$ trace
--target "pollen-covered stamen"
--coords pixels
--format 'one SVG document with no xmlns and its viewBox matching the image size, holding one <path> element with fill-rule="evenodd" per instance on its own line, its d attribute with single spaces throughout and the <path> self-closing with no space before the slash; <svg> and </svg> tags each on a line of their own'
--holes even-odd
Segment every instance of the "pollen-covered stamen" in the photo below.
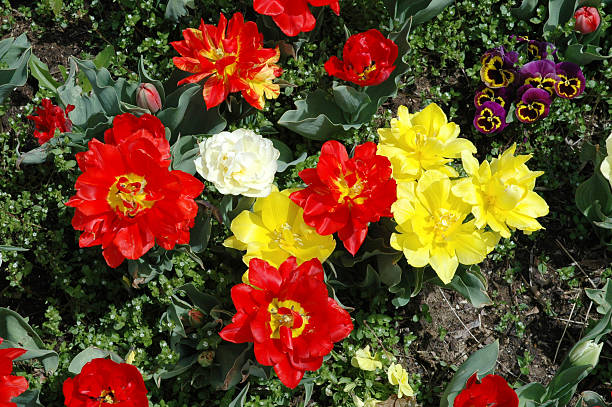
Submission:
<svg viewBox="0 0 612 407">
<path fill-rule="evenodd" d="M 367 183 L 354 173 L 349 174 L 341 174 L 340 177 L 333 181 L 339 194 L 337 203 L 345 203 L 347 202 L 357 204 L 362 204 L 365 199 L 359 195 L 361 195 Z"/>
<path fill-rule="evenodd" d="M 452 233 L 455 227 L 459 223 L 460 219 L 459 214 L 450 212 L 444 212 L 439 215 L 435 221 L 433 228 L 434 240 L 446 240 Z"/>
<path fill-rule="evenodd" d="M 103 390 L 100 395 L 101 396 L 95 397 L 90 397 L 90 399 L 92 399 L 98 402 L 99 402 L 98 407 L 102 406 L 102 404 L 114 404 L 119 403 L 119 401 L 115 399 L 115 395 L 113 390 L 109 387 L 107 390 Z"/>
<path fill-rule="evenodd" d="M 107 201 L 111 208 L 129 217 L 133 217 L 143 211 L 152 207 L 155 202 L 145 190 L 146 184 L 145 178 L 136 174 L 131 173 L 115 177 L 116 181 L 109 189 L 107 197 Z"/>
<path fill-rule="evenodd" d="M 369 66 L 364 69 L 362 73 L 358 74 L 361 80 L 367 80 L 372 72 L 376 71 L 376 65 L 373 61 Z"/>
<path fill-rule="evenodd" d="M 308 323 L 309 316 L 298 302 L 291 300 L 286 300 L 280 301 L 275 297 L 268 306 L 268 311 L 270 314 L 270 318 L 269 325 L 271 329 L 270 337 L 276 339 L 280 339 L 280 328 L 284 326 L 290 329 L 292 334 L 292 338 L 295 338 L 301 335 Z"/>
</svg>

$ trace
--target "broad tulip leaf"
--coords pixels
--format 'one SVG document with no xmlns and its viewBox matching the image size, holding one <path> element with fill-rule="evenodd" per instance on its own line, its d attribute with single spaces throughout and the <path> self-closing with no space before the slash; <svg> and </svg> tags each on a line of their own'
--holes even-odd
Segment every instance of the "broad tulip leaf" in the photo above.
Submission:
<svg viewBox="0 0 612 407">
<path fill-rule="evenodd" d="M 459 368 L 445 390 L 441 398 L 440 407 L 447 407 L 452 406 L 455 398 L 460 391 L 464 388 L 467 381 L 474 373 L 478 373 L 478 378 L 480 379 L 489 374 L 494 373 L 495 368 L 499 351 L 499 341 L 495 341 L 472 354 Z"/>
<path fill-rule="evenodd" d="M 43 145 L 21 154 L 18 158 L 16 163 L 17 169 L 23 164 L 27 165 L 34 164 L 40 164 L 46 161 L 48 154 L 49 147 L 47 143 Z"/>
<path fill-rule="evenodd" d="M 194 225 L 190 231 L 190 240 L 189 245 L 194 253 L 201 253 L 207 248 L 210 237 L 212 225 L 211 220 L 211 216 L 208 210 L 199 205 L 197 217 L 196 216 Z"/>
<path fill-rule="evenodd" d="M 9 309 L 0 307 L 0 337 L 4 338 L 4 342 L 0 346 L 2 348 L 12 347 L 26 349 L 27 352 L 16 360 L 24 360 L 36 358 L 42 362 L 46 372 L 52 372 L 57 369 L 59 362 L 58 354 L 54 351 L 45 349 L 42 341 L 36 332 L 30 326 L 25 319 L 21 317 L 18 313 Z"/>
<path fill-rule="evenodd" d="M 534 12 L 538 4 L 538 0 L 523 0 L 520 6 L 515 8 L 511 8 L 511 12 L 513 16 L 524 20 L 529 18 Z"/>
<path fill-rule="evenodd" d="M 542 397 L 546 391 L 545 387 L 539 383 L 529 383 L 516 390 L 516 392 L 519 398 L 519 407 L 534 407 L 539 404 Z"/>
<path fill-rule="evenodd" d="M 169 0 L 166 6 L 166 9 L 164 17 L 169 20 L 174 22 L 178 22 L 179 18 L 184 16 L 188 14 L 187 7 L 191 8 L 195 8 L 194 0 Z"/>
<path fill-rule="evenodd" d="M 332 90 L 335 103 L 344 113 L 344 115 L 348 122 L 352 122 L 356 120 L 359 114 L 371 101 L 370 97 L 364 92 L 349 86 L 334 86 Z"/>
<path fill-rule="evenodd" d="M 38 80 L 39 86 L 47 89 L 57 94 L 57 88 L 62 84 L 55 80 L 50 74 L 48 66 L 39 59 L 36 55 L 32 54 L 29 60 L 29 66 L 31 74 Z"/>
<path fill-rule="evenodd" d="M 550 31 L 557 27 L 565 24 L 573 15 L 576 8 L 577 0 L 549 0 L 548 10 L 549 12 L 549 16 L 544 26 L 544 31 Z"/>
<path fill-rule="evenodd" d="M 0 104 L 14 88 L 25 85 L 28 74 L 28 64 L 31 54 L 31 46 L 24 33 L 15 39 L 10 38 L 0 41 L 0 62 L 8 67 L 0 70 Z"/>
<path fill-rule="evenodd" d="M 566 60 L 583 66 L 591 62 L 596 61 L 612 58 L 612 55 L 601 55 L 600 52 L 602 48 L 594 45 L 588 44 L 589 45 L 581 44 L 572 44 L 567 47 L 565 54 L 565 58 Z"/>
<path fill-rule="evenodd" d="M 601 289 L 585 289 L 587 296 L 594 302 L 598 305 L 597 312 L 604 315 L 609 312 L 612 308 L 612 279 L 608 279 L 605 286 Z"/>
<path fill-rule="evenodd" d="M 180 170 L 192 175 L 196 174 L 195 160 L 199 154 L 199 148 L 197 139 L 193 136 L 182 136 L 171 147 L 172 160 L 171 167 L 174 170 Z"/>
<path fill-rule="evenodd" d="M 486 281 L 479 270 L 475 271 L 464 269 L 458 269 L 449 286 L 466 298 L 474 307 L 479 308 L 493 304 L 487 293 Z"/>
<path fill-rule="evenodd" d="M 75 356 L 70 363 L 68 369 L 69 373 L 78 374 L 82 371 L 83 366 L 92 360 L 98 358 L 105 358 L 109 356 L 111 352 L 94 347 L 88 347 Z"/>
<path fill-rule="evenodd" d="M 393 17 L 402 24 L 411 25 L 417 25 L 428 21 L 440 13 L 449 5 L 455 1 L 453 0 L 402 0 L 396 1 L 390 0 L 386 0 L 385 5 Z"/>
<path fill-rule="evenodd" d="M 250 385 L 249 381 L 245 386 L 228 406 L 229 407 L 244 407 L 246 400 L 246 399 Z M 304 405 L 306 405 L 306 401 Z"/>
<path fill-rule="evenodd" d="M 95 96 L 82 95 L 82 89 L 77 83 L 77 77 L 78 67 L 76 62 L 73 58 L 69 58 L 70 70 L 67 78 L 64 84 L 57 89 L 58 96 L 63 106 L 70 104 L 74 105 L 75 109 L 69 113 L 69 117 L 74 125 L 84 129 L 88 128 L 88 121 L 95 115 L 104 115 L 103 109 L 98 100 Z"/>
<path fill-rule="evenodd" d="M 109 66 L 111 62 L 113 57 L 116 55 L 114 47 L 112 45 L 108 45 L 94 57 L 93 62 L 97 69 L 105 68 Z"/>
<path fill-rule="evenodd" d="M 29 389 L 20 395 L 11 399 L 11 402 L 16 404 L 19 407 L 44 407 L 40 402 L 39 398 L 40 392 L 38 389 Z"/>
<path fill-rule="evenodd" d="M 584 391 L 581 395 L 579 400 L 576 406 L 579 407 L 604 407 L 607 405 L 603 397 L 595 392 L 591 391 Z"/>
<path fill-rule="evenodd" d="M 195 306 L 199 308 L 202 312 L 209 313 L 216 305 L 220 305 L 218 299 L 211 295 L 201 291 L 196 288 L 192 283 L 188 283 L 177 288 L 176 291 L 184 291 L 191 300 Z"/>
</svg>

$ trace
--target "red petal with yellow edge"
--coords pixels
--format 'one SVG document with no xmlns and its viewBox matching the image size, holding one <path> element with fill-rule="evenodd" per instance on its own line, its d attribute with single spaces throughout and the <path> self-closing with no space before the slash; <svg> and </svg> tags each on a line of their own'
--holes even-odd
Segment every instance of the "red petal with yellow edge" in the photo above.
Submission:
<svg viewBox="0 0 612 407">
<path fill-rule="evenodd" d="M 222 103 L 227 97 L 229 93 L 229 90 L 225 83 L 223 79 L 217 76 L 211 76 L 205 83 L 203 89 L 203 96 L 208 110 Z"/>
</svg>

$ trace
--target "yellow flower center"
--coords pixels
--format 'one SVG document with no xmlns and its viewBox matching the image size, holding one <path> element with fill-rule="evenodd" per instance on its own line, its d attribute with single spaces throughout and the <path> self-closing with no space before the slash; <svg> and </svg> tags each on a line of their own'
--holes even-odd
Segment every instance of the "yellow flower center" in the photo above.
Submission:
<svg viewBox="0 0 612 407">
<path fill-rule="evenodd" d="M 358 204 L 363 204 L 366 198 L 362 197 L 357 198 L 362 192 L 365 186 L 365 182 L 358 177 L 356 177 L 356 180 L 352 186 L 349 186 L 347 181 L 344 175 L 342 175 L 337 179 L 334 182 L 340 195 L 338 198 L 338 203 L 345 203 L 348 197 L 349 201 L 350 200 L 349 204 L 353 203 Z"/>
<path fill-rule="evenodd" d="M 364 70 L 362 73 L 358 74 L 361 80 L 367 80 L 369 77 L 370 73 L 371 73 L 377 69 L 375 63 L 372 63 L 371 65 L 364 69 Z"/>
<path fill-rule="evenodd" d="M 293 232 L 291 225 L 284 223 L 272 232 L 273 236 L 272 240 L 281 248 L 288 251 L 292 247 L 303 247 L 303 242 L 301 236 Z"/>
<path fill-rule="evenodd" d="M 109 189 L 107 200 L 111 208 L 122 213 L 126 216 L 133 217 L 150 208 L 154 205 L 155 201 L 152 201 L 145 190 L 146 182 L 145 178 L 136 174 L 130 173 L 123 175 L 117 176 L 114 184 Z"/>
<path fill-rule="evenodd" d="M 109 388 L 108 390 L 103 390 L 100 395 L 97 399 L 99 402 L 99 406 L 102 406 L 103 403 L 108 404 L 114 404 L 118 402 L 115 400 L 115 396 L 113 391 Z"/>
<path fill-rule="evenodd" d="M 449 212 L 444 212 L 438 216 L 438 217 L 435 221 L 433 229 L 434 236 L 434 240 L 438 241 L 447 239 L 448 235 L 450 235 L 455 226 L 457 225 L 461 218 L 458 214 Z"/>
<path fill-rule="evenodd" d="M 270 314 L 270 319 L 269 323 L 271 330 L 270 338 L 276 339 L 280 339 L 280 328 L 283 326 L 291 328 L 292 338 L 300 337 L 308 323 L 309 318 L 306 312 L 298 302 L 291 300 L 286 300 L 280 301 L 275 297 L 270 303 L 268 307 L 268 311 Z"/>
</svg>

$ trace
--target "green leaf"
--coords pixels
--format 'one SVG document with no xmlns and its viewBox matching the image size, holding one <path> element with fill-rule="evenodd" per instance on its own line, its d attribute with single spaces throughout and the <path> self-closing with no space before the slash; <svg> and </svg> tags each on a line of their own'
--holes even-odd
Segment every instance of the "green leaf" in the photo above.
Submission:
<svg viewBox="0 0 612 407">
<path fill-rule="evenodd" d="M 175 91 L 169 94 L 165 102 L 164 110 L 160 111 L 158 114 L 159 119 L 170 129 L 172 135 L 171 142 L 177 139 L 179 134 L 184 136 L 189 135 L 215 134 L 221 131 L 226 127 L 227 123 L 224 118 L 220 115 L 218 107 L 207 110 L 204 104 L 202 93 L 202 86 L 195 84 L 189 84 L 180 87 Z"/>
<path fill-rule="evenodd" d="M 538 0 L 523 0 L 519 7 L 511 8 L 511 12 L 514 17 L 519 18 L 525 20 L 529 19 L 533 14 L 538 3 Z"/>
<path fill-rule="evenodd" d="M 16 39 L 10 38 L 0 41 L 0 62 L 9 66 L 4 69 L 0 69 L 0 104 L 14 88 L 25 85 L 28 74 L 28 63 L 32 50 L 26 36 L 23 34 Z"/>
<path fill-rule="evenodd" d="M 566 60 L 583 66 L 589 63 L 594 61 L 598 61 L 607 59 L 612 58 L 612 55 L 601 55 L 600 52 L 602 48 L 591 44 L 572 44 L 567 47 L 565 54 L 565 58 Z"/>
<path fill-rule="evenodd" d="M 581 184 L 576 190 L 575 197 L 576 204 L 579 210 L 591 221 L 599 221 L 603 220 L 597 215 L 595 208 L 596 203 L 607 209 L 612 205 L 612 193 L 610 189 L 610 185 L 597 168 L 594 175 Z"/>
<path fill-rule="evenodd" d="M 608 279 L 603 289 L 585 289 L 587 296 L 594 302 L 598 305 L 597 312 L 604 315 L 609 312 L 612 308 L 612 280 Z"/>
<path fill-rule="evenodd" d="M 50 8 L 51 8 L 56 18 L 57 18 L 61 17 L 63 6 L 63 0 L 48 0 Z"/>
<path fill-rule="evenodd" d="M 548 10 L 549 12 L 549 16 L 544 26 L 544 32 L 550 31 L 554 29 L 558 26 L 564 25 L 573 15 L 576 8 L 577 0 L 549 0 Z"/>
<path fill-rule="evenodd" d="M 16 163 L 17 169 L 23 164 L 29 165 L 32 164 L 39 164 L 45 162 L 47 158 L 48 154 L 48 143 L 21 154 L 18 158 Z"/>
<path fill-rule="evenodd" d="M 542 397 L 546 391 L 545 387 L 538 383 L 529 383 L 516 390 L 516 392 L 519 398 L 519 407 L 535 407 L 535 403 L 539 403 Z"/>
<path fill-rule="evenodd" d="M 591 391 L 584 391 L 581 395 L 579 400 L 576 406 L 579 407 L 603 407 L 607 405 L 603 397 L 596 393 Z"/>
<path fill-rule="evenodd" d="M 115 55 L 115 51 L 113 45 L 108 45 L 99 53 L 94 57 L 93 63 L 97 69 L 106 68 L 110 65 L 112 59 Z"/>
<path fill-rule="evenodd" d="M 18 247 L 5 245 L 0 245 L 0 250 L 7 251 L 27 251 L 30 249 Z"/>
<path fill-rule="evenodd" d="M 472 354 L 459 368 L 445 390 L 441 398 L 440 407 L 447 407 L 452 406 L 455 398 L 460 391 L 464 388 L 467 381 L 474 373 L 478 373 L 478 379 L 494 372 L 499 351 L 499 341 L 495 341 Z"/>
<path fill-rule="evenodd" d="M 189 297 L 195 306 L 205 313 L 210 313 L 213 308 L 220 304 L 217 298 L 209 294 L 203 292 L 195 288 L 192 282 L 181 286 L 176 289 L 176 291 L 184 291 Z"/>
<path fill-rule="evenodd" d="M 173 170 L 180 170 L 193 175 L 196 173 L 195 160 L 199 154 L 199 148 L 197 138 L 193 136 L 182 136 L 171 146 L 172 161 L 171 166 Z"/>
<path fill-rule="evenodd" d="M 208 210 L 201 206 L 199 206 L 197 216 L 196 216 L 194 225 L 190 231 L 190 240 L 189 245 L 194 253 L 201 253 L 207 248 L 210 237 L 212 225 L 211 220 L 211 216 Z"/>
<path fill-rule="evenodd" d="M 474 307 L 479 308 L 484 306 L 493 304 L 487 293 L 486 281 L 480 270 L 458 269 L 449 286 L 467 299 Z"/>
<path fill-rule="evenodd" d="M 246 399 L 250 385 L 250 382 L 247 382 L 246 386 L 242 389 L 235 399 L 227 406 L 229 407 L 244 407 L 246 400 Z"/>
<path fill-rule="evenodd" d="M 184 16 L 188 14 L 187 7 L 191 8 L 195 8 L 194 0 L 169 0 L 167 4 L 165 14 L 164 16 L 165 18 L 174 22 L 178 22 L 179 18 Z"/>
<path fill-rule="evenodd" d="M 102 108 L 108 116 L 115 116 L 121 114 L 122 110 L 120 106 L 120 98 L 115 87 L 115 83 L 112 79 L 108 70 L 104 68 L 98 69 L 92 61 L 86 60 L 80 60 L 75 58 L 76 63 L 82 73 L 83 72 L 89 81 L 92 87 L 92 89 Z"/>
<path fill-rule="evenodd" d="M 349 86 L 334 86 L 332 90 L 335 103 L 337 104 L 340 109 L 344 112 L 348 122 L 352 122 L 356 120 L 359 114 L 371 101 L 367 93 L 355 89 Z"/>
<path fill-rule="evenodd" d="M 47 89 L 57 94 L 57 89 L 61 84 L 52 77 L 49 71 L 48 66 L 39 59 L 36 55 L 32 54 L 29 60 L 29 66 L 31 73 L 39 82 L 39 86 Z"/>
<path fill-rule="evenodd" d="M 70 70 L 67 78 L 64 84 L 57 89 L 57 93 L 60 100 L 64 106 L 71 104 L 76 107 L 70 114 L 70 118 L 74 125 L 83 128 L 88 128 L 88 121 L 93 117 L 105 117 L 102 107 L 96 96 L 82 95 L 82 89 L 77 83 L 77 77 L 78 67 L 76 62 L 73 58 L 69 58 Z"/>
<path fill-rule="evenodd" d="M 454 2 L 454 0 L 430 0 L 428 5 L 420 10 L 414 14 L 412 21 L 413 26 L 421 24 L 426 22 L 430 20 L 439 14 L 448 6 Z"/>
<path fill-rule="evenodd" d="M 449 5 L 455 1 L 453 0 L 401 0 L 395 1 L 389 0 L 385 2 L 386 6 L 394 17 L 394 19 L 405 25 L 417 25 L 428 21 L 440 13 Z"/>
<path fill-rule="evenodd" d="M 1 348 L 14 347 L 25 349 L 28 351 L 16 360 L 25 360 L 35 358 L 39 359 L 43 364 L 45 371 L 52 372 L 57 369 L 59 362 L 58 354 L 54 351 L 45 349 L 42 341 L 36 332 L 30 326 L 25 319 L 21 317 L 18 313 L 9 309 L 0 307 L 0 337 L 4 338 L 4 342 L 0 346 Z"/>
<path fill-rule="evenodd" d="M 95 347 L 88 347 L 75 356 L 70 363 L 68 367 L 68 371 L 74 374 L 79 374 L 84 365 L 94 359 L 99 358 L 105 358 L 110 355 L 110 351 L 100 349 Z"/>
<path fill-rule="evenodd" d="M 43 407 L 39 400 L 40 392 L 38 389 L 29 389 L 20 395 L 11 399 L 11 402 L 16 404 L 19 407 Z"/>
</svg>

